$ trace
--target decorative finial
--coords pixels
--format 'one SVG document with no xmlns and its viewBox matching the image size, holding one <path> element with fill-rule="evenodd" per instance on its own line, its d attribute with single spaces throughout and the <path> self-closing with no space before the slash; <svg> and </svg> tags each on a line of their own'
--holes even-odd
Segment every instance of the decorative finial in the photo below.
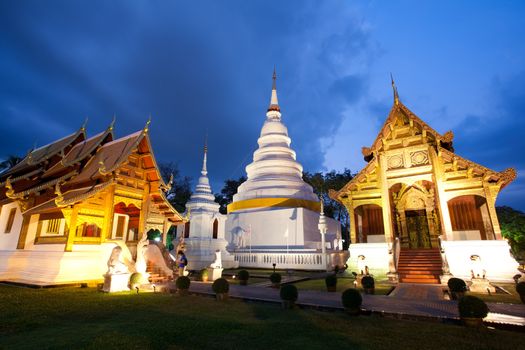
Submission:
<svg viewBox="0 0 525 350">
<path fill-rule="evenodd" d="M 268 109 L 268 111 L 280 111 L 280 108 L 278 102 L 276 86 L 276 80 L 277 78 L 275 66 L 274 65 L 274 69 L 272 79 L 273 79 L 271 97 L 270 105 Z"/>
<path fill-rule="evenodd" d="M 203 176 L 207 175 L 207 136 L 208 138 L 207 133 L 206 133 L 204 149 L 203 164 L 202 168 L 201 173 Z"/>
<path fill-rule="evenodd" d="M 89 119 L 90 118 L 86 116 L 85 120 L 80 129 L 81 131 L 85 131 L 86 129 L 87 124 Z"/>
<path fill-rule="evenodd" d="M 116 114 L 114 114 L 113 117 L 112 121 L 109 127 L 108 128 L 109 131 L 111 131 L 115 128 L 114 127 L 116 120 Z"/>
<path fill-rule="evenodd" d="M 149 126 L 151 122 L 151 114 L 150 114 L 147 122 L 146 123 L 146 124 L 143 129 L 143 133 L 145 134 L 148 133 L 149 129 Z"/>
<path fill-rule="evenodd" d="M 397 88 L 394 81 L 392 73 L 390 73 L 391 77 L 391 82 L 393 90 L 394 97 L 394 101 L 397 106 L 399 103 L 399 97 Z"/>
<path fill-rule="evenodd" d="M 173 183 L 173 179 L 174 179 L 173 173 L 171 173 L 170 176 L 168 183 L 166 185 L 162 185 L 160 186 L 162 190 L 166 193 L 170 191 L 172 187 Z"/>
<path fill-rule="evenodd" d="M 55 200 L 60 202 L 63 201 L 63 194 L 60 187 L 60 181 L 58 181 L 55 185 L 55 193 L 57 196 L 57 198 Z"/>
<path fill-rule="evenodd" d="M 205 138 L 204 147 L 204 153 L 207 153 L 208 148 L 207 144 L 208 140 L 208 130 L 206 130 Z"/>
</svg>

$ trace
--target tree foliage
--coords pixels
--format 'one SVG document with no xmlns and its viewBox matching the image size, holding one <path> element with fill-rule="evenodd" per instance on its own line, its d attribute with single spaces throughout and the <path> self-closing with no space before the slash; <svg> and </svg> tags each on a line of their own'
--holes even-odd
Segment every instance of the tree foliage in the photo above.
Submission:
<svg viewBox="0 0 525 350">
<path fill-rule="evenodd" d="M 173 183 L 171 189 L 166 193 L 166 197 L 176 210 L 181 213 L 186 210 L 186 204 L 190 198 L 192 193 L 191 188 L 191 178 L 187 176 L 182 176 L 178 168 L 177 164 L 171 162 L 167 163 L 163 163 L 159 164 L 159 169 L 164 180 L 168 182 L 171 175 L 173 174 Z"/>
<path fill-rule="evenodd" d="M 506 206 L 496 208 L 500 225 L 502 236 L 508 239 L 513 254 L 517 261 L 525 265 L 525 213 Z"/>
<path fill-rule="evenodd" d="M 353 176 L 350 170 L 345 168 L 341 173 L 334 170 L 326 173 L 319 172 L 315 173 L 304 172 L 303 177 L 304 181 L 311 185 L 313 188 L 315 193 L 323 200 L 324 206 L 324 211 L 326 216 L 333 218 L 341 222 L 342 228 L 342 237 L 344 240 L 344 248 L 347 249 L 349 242 L 349 225 L 350 225 L 348 213 L 345 207 L 341 204 L 328 196 L 328 192 L 330 189 L 339 190 L 351 180 Z"/>
<path fill-rule="evenodd" d="M 219 208 L 220 213 L 225 214 L 227 213 L 227 205 L 233 201 L 233 197 L 237 192 L 238 187 L 248 179 L 244 176 L 239 177 L 241 178 L 235 179 L 227 179 L 224 184 L 224 187 L 222 188 L 220 193 L 215 194 L 215 201 L 220 204 L 220 210 Z"/>
<path fill-rule="evenodd" d="M 0 163 L 0 173 L 8 170 L 18 163 L 23 159 L 19 157 L 14 155 L 9 155 L 6 159 L 1 162 Z"/>
</svg>

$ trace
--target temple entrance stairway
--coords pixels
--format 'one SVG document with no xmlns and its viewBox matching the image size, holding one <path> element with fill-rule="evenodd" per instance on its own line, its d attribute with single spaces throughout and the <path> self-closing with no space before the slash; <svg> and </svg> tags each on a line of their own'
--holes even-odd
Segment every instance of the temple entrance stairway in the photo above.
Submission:
<svg viewBox="0 0 525 350">
<path fill-rule="evenodd" d="M 399 281 L 403 283 L 414 283 L 437 284 L 441 283 L 439 277 L 442 273 L 442 262 L 440 250 L 436 248 L 432 249 L 401 249 L 399 257 L 397 270 L 399 275 Z"/>
<path fill-rule="evenodd" d="M 148 279 L 150 283 L 158 284 L 161 283 L 166 283 L 172 280 L 173 280 L 173 275 L 169 275 L 161 268 L 156 266 L 150 261 L 148 261 L 146 271 L 149 275 Z"/>
</svg>

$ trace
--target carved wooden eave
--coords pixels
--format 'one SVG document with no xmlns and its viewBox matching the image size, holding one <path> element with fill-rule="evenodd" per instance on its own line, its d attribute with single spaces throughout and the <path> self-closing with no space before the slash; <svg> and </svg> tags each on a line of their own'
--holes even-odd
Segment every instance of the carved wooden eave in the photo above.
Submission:
<svg viewBox="0 0 525 350">
<path fill-rule="evenodd" d="M 368 180 L 368 176 L 376 169 L 377 165 L 377 161 L 375 158 L 371 161 L 356 175 L 345 185 L 338 191 L 332 190 L 329 191 L 329 197 L 337 201 L 341 202 L 339 198 L 350 192 L 354 188 L 360 183 Z"/>
<path fill-rule="evenodd" d="M 32 171 L 22 175 L 14 177 L 9 177 L 9 180 L 12 185 L 13 183 L 21 180 L 25 180 L 31 178 L 31 177 L 40 173 L 43 171 L 41 168 L 39 168 Z M 7 180 L 7 179 L 4 181 L 0 182 L 0 187 L 6 186 Z"/>
<path fill-rule="evenodd" d="M 503 188 L 512 182 L 516 178 L 517 174 L 516 170 L 513 168 L 509 168 L 501 172 L 498 172 L 464 158 L 452 152 L 442 148 L 439 148 L 438 156 L 442 157 L 445 162 L 451 164 L 453 171 L 459 172 L 459 166 L 463 167 L 468 179 L 470 173 L 471 179 L 475 172 L 480 175 L 484 181 L 490 181 L 499 184 Z"/>
<path fill-rule="evenodd" d="M 78 174 L 78 172 L 76 171 L 72 171 L 60 177 L 46 182 L 38 185 L 36 186 L 23 191 L 15 193 L 13 193 L 12 197 L 8 197 L 13 199 L 18 198 L 23 198 L 37 193 L 41 191 L 52 187 L 59 183 L 68 179 Z"/>
</svg>

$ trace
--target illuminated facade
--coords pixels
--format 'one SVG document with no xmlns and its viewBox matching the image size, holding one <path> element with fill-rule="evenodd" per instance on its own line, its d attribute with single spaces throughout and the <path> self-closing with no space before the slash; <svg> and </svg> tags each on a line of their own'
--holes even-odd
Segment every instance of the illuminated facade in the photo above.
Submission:
<svg viewBox="0 0 525 350">
<path fill-rule="evenodd" d="M 149 121 L 142 130 L 118 139 L 113 140 L 113 123 L 104 131 L 87 139 L 84 126 L 74 133 L 50 144 L 31 151 L 22 161 L 0 176 L 0 280 L 18 281 L 39 284 L 48 284 L 81 281 L 100 280 L 107 269 L 107 262 L 112 249 L 117 245 L 121 246 L 127 262 L 132 262 L 138 240 L 150 229 L 157 229 L 164 233 L 164 243 L 169 225 L 184 221 L 167 200 L 164 193 L 171 185 L 165 183 L 160 174 L 152 151 L 148 133 Z"/>
<path fill-rule="evenodd" d="M 407 282 L 438 283 L 450 274 L 465 277 L 471 276 L 474 261 L 482 264 L 488 278 L 497 279 L 510 279 L 516 272 L 517 264 L 509 254 L 509 245 L 502 238 L 494 203 L 499 192 L 517 176 L 514 169 L 497 172 L 468 160 L 454 153 L 452 132 L 438 133 L 408 109 L 399 99 L 394 83 L 394 103 L 382 128 L 371 147 L 363 147 L 363 154 L 367 165 L 347 184 L 340 191 L 331 191 L 330 196 L 344 205 L 350 214 L 351 240 L 349 265 L 356 270 L 358 264 L 365 265 L 377 273 L 387 273 L 391 279 Z"/>
</svg>

